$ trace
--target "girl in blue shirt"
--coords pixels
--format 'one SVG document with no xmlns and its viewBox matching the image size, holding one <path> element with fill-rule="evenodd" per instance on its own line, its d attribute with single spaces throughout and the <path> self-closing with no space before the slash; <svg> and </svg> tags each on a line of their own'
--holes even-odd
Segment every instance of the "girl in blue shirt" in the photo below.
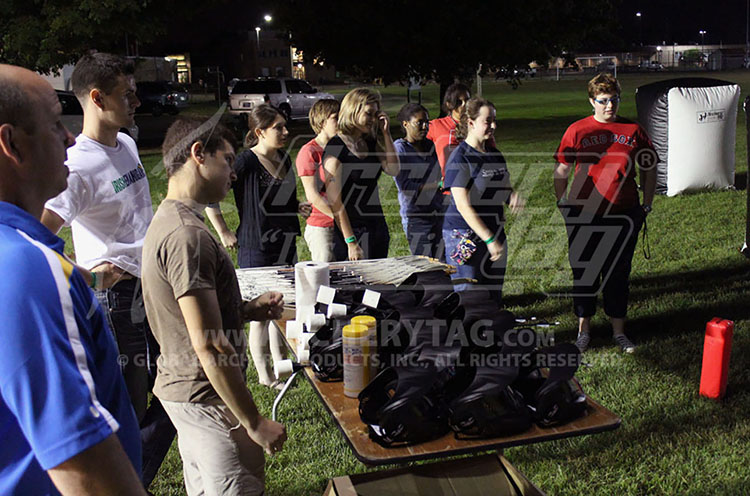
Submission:
<svg viewBox="0 0 750 496">
<path fill-rule="evenodd" d="M 493 103 L 481 98 L 472 98 L 467 104 L 459 126 L 459 133 L 466 136 L 465 140 L 454 150 L 446 164 L 445 187 L 451 190 L 451 201 L 446 212 L 443 227 L 446 261 L 456 264 L 457 271 L 451 278 L 476 280 L 477 284 L 485 286 L 497 300 L 501 301 L 503 283 L 507 260 L 507 247 L 505 238 L 503 204 L 508 204 L 514 213 L 521 211 L 524 201 L 512 188 L 506 162 L 502 154 L 492 145 L 496 123 L 496 111 Z M 470 289 L 472 281 L 455 285 L 457 292 Z"/>
<path fill-rule="evenodd" d="M 413 103 L 406 103 L 399 112 L 398 117 L 406 136 L 395 141 L 394 146 L 399 157 L 401 169 L 395 179 L 398 190 L 398 196 L 402 221 L 411 253 L 415 255 L 424 255 L 434 258 L 442 258 L 444 251 L 442 244 L 442 196 L 439 186 L 441 172 L 434 144 L 426 138 L 429 127 L 428 111 L 421 105 Z"/>
</svg>

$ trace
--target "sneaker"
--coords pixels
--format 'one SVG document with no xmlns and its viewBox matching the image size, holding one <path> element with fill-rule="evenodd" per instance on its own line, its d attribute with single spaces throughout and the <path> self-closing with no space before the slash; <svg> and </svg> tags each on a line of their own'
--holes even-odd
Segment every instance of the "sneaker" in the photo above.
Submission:
<svg viewBox="0 0 750 496">
<path fill-rule="evenodd" d="M 584 353 L 588 348 L 591 339 L 590 337 L 590 333 L 586 332 L 579 332 L 578 336 L 575 342 L 575 346 L 579 349 L 581 353 Z"/>
<path fill-rule="evenodd" d="M 614 335 L 614 339 L 615 343 L 619 346 L 624 353 L 633 353 L 636 347 L 634 343 L 633 343 L 623 334 Z"/>
</svg>

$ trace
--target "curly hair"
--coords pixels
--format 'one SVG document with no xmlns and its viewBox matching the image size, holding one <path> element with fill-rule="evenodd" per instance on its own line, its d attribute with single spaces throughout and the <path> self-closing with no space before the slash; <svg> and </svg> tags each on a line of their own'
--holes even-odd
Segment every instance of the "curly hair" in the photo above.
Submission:
<svg viewBox="0 0 750 496">
<path fill-rule="evenodd" d="M 620 85 L 616 78 L 611 73 L 600 73 L 588 82 L 588 91 L 589 97 L 593 99 L 599 94 L 605 94 L 620 95 L 621 91 Z"/>
<path fill-rule="evenodd" d="M 459 140 L 466 139 L 468 132 L 468 123 L 469 119 L 473 120 L 477 119 L 482 107 L 489 107 L 496 111 L 494 104 L 488 100 L 480 97 L 473 97 L 466 104 L 460 120 L 457 126 L 456 132 L 456 136 Z"/>
</svg>

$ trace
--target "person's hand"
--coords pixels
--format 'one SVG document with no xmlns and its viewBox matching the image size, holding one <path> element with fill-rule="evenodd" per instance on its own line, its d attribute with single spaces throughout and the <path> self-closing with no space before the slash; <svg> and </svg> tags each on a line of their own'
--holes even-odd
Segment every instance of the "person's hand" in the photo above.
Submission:
<svg viewBox="0 0 750 496">
<path fill-rule="evenodd" d="M 227 250 L 232 250 L 237 248 L 237 238 L 234 232 L 228 230 L 223 232 L 219 232 L 219 237 L 222 244 Z"/>
<path fill-rule="evenodd" d="M 244 302 L 243 309 L 243 315 L 246 320 L 260 321 L 275 320 L 280 318 L 283 312 L 284 307 L 283 298 L 283 294 L 279 292 L 271 291 L 263 294 L 252 300 Z"/>
<path fill-rule="evenodd" d="M 274 455 L 282 450 L 284 442 L 287 440 L 286 428 L 282 424 L 260 416 L 254 428 L 246 427 L 249 437 L 257 444 L 264 449 L 267 454 Z"/>
<path fill-rule="evenodd" d="M 312 204 L 309 202 L 300 202 L 299 201 L 298 212 L 303 218 L 307 218 L 311 215 L 312 211 Z"/>
<path fill-rule="evenodd" d="M 487 245 L 490 256 L 490 260 L 494 262 L 498 260 L 503 256 L 504 250 L 504 245 L 497 240 L 495 240 Z"/>
<path fill-rule="evenodd" d="M 123 269 L 109 262 L 104 262 L 91 269 L 91 273 L 96 273 L 97 277 L 97 283 L 94 289 L 101 290 L 110 288 L 122 280 L 131 279 L 134 277 Z"/>
<path fill-rule="evenodd" d="M 386 112 L 381 110 L 377 112 L 378 126 L 382 132 L 384 136 L 390 136 L 390 123 L 389 118 Z"/>
<path fill-rule="evenodd" d="M 513 214 L 518 214 L 524 209 L 525 205 L 525 199 L 515 191 L 511 193 L 509 205 L 510 209 Z"/>
<path fill-rule="evenodd" d="M 364 254 L 362 249 L 357 242 L 347 244 L 348 254 L 348 260 L 353 261 L 359 260 L 363 258 Z"/>
</svg>

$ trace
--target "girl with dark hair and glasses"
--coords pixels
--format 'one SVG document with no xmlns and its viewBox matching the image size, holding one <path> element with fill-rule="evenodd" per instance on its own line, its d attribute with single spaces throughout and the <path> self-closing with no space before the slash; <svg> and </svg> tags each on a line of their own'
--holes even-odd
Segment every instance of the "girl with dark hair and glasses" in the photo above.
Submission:
<svg viewBox="0 0 750 496">
<path fill-rule="evenodd" d="M 485 287 L 498 302 L 502 302 L 502 290 L 507 260 L 507 246 L 504 228 L 504 204 L 509 205 L 512 212 L 517 213 L 523 208 L 524 201 L 512 188 L 506 162 L 502 154 L 495 147 L 493 138 L 496 127 L 496 111 L 494 105 L 487 100 L 475 97 L 468 101 L 459 126 L 459 132 L 466 138 L 454 150 L 446 164 L 445 187 L 451 190 L 451 199 L 443 222 L 446 262 L 456 265 L 456 271 L 451 278 L 463 280 L 453 286 L 458 291 L 471 290 L 473 284 Z"/>
<path fill-rule="evenodd" d="M 565 221 L 568 237 L 570 263 L 573 274 L 573 305 L 579 328 L 576 346 L 583 352 L 588 348 L 590 341 L 590 321 L 596 310 L 597 293 L 602 293 L 605 313 L 609 316 L 612 325 L 615 343 L 626 353 L 633 353 L 635 346 L 624 333 L 629 291 L 629 276 L 639 230 L 644 224 L 654 198 L 656 154 L 645 130 L 637 123 L 618 116 L 621 89 L 618 81 L 610 74 L 599 74 L 588 83 L 588 97 L 594 114 L 572 124 L 565 132 L 555 156 L 554 188 L 558 206 Z M 639 165 L 640 183 L 643 194 L 643 203 L 639 197 L 635 166 L 636 160 Z M 573 182 L 568 189 L 568 177 L 575 167 Z"/>
<path fill-rule="evenodd" d="M 397 186 L 401 218 L 411 253 L 415 255 L 423 255 L 435 258 L 442 258 L 443 253 L 442 238 L 442 197 L 439 185 L 441 174 L 438 160 L 434 145 L 430 140 L 426 139 L 429 127 L 427 110 L 420 104 L 408 103 L 399 110 L 398 118 L 406 137 L 397 139 L 394 144 L 402 168 L 395 179 Z"/>
</svg>

